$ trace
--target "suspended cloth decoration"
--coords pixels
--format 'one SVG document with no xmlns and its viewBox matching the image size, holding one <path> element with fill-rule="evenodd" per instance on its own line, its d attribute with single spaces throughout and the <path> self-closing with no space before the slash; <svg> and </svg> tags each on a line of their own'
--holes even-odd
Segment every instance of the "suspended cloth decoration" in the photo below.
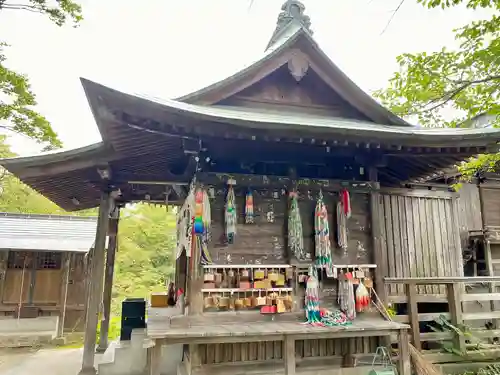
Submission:
<svg viewBox="0 0 500 375">
<path fill-rule="evenodd" d="M 307 321 L 302 324 L 308 324 L 316 326 L 338 326 L 351 324 L 344 313 L 338 310 L 330 311 L 326 309 L 320 308 L 319 297 L 319 285 L 317 273 L 315 266 L 309 266 L 309 277 L 306 286 L 305 303 L 306 317 Z"/>
<path fill-rule="evenodd" d="M 290 210 L 288 220 L 288 245 L 291 252 L 298 260 L 306 260 L 306 255 L 304 249 L 304 245 L 303 232 L 301 218 L 299 209 L 297 193 L 295 192 L 290 192 L 290 196 L 291 200 L 290 205 Z"/>
<path fill-rule="evenodd" d="M 342 275 L 342 277 L 339 277 L 338 294 L 338 303 L 342 312 L 344 312 L 349 320 L 354 320 L 356 316 L 355 302 L 354 289 L 352 281 L 352 274 L 348 273 L 346 275 Z"/>
<path fill-rule="evenodd" d="M 324 204 L 322 192 L 320 191 L 315 210 L 315 253 L 316 263 L 321 269 L 325 269 L 327 277 L 334 277 L 334 268 L 332 260 L 330 234 L 326 205 Z"/>
<path fill-rule="evenodd" d="M 363 283 L 359 283 L 359 284 L 356 290 L 355 297 L 355 303 L 356 311 L 358 312 L 362 312 L 366 310 L 370 305 L 371 303 L 370 294 L 368 290 Z"/>
<path fill-rule="evenodd" d="M 337 204 L 336 210 L 337 218 L 337 241 L 338 245 L 343 251 L 345 256 L 347 256 L 348 245 L 347 230 L 347 218 L 344 212 L 344 207 L 341 199 Z"/>
<path fill-rule="evenodd" d="M 245 210 L 245 222 L 246 224 L 250 224 L 254 223 L 254 213 L 253 196 L 251 191 L 249 190 L 246 195 Z"/>
<path fill-rule="evenodd" d="M 236 232 L 237 216 L 234 190 L 232 185 L 228 185 L 228 188 L 226 200 L 225 214 L 226 234 L 227 242 L 231 244 L 233 243 Z"/>
<path fill-rule="evenodd" d="M 305 301 L 305 305 L 306 317 L 307 321 L 306 324 L 321 325 L 321 319 L 319 305 L 319 285 L 317 273 L 315 266 L 311 265 L 308 272 L 309 276 L 306 284 Z"/>
<path fill-rule="evenodd" d="M 351 325 L 352 323 L 342 311 L 338 310 L 333 310 L 333 311 L 321 308 L 320 310 L 321 320 L 321 324 L 324 326 L 342 326 Z"/>
<path fill-rule="evenodd" d="M 200 263 L 203 265 L 207 265 L 212 264 L 212 260 L 208 248 L 210 237 L 211 214 L 210 201 L 207 193 L 203 188 L 198 188 L 195 195 L 195 206 L 194 229 L 196 237 L 196 248 L 200 253 Z"/>
<path fill-rule="evenodd" d="M 191 257 L 192 246 L 193 244 L 192 238 L 193 234 L 193 220 L 195 205 L 195 190 L 193 186 L 189 192 L 187 197 L 177 215 L 177 240 L 176 259 L 180 257 L 183 251 L 185 251 L 187 257 Z"/>
<path fill-rule="evenodd" d="M 341 199 L 343 207 L 344 215 L 345 215 L 347 219 L 351 217 L 351 210 L 350 195 L 347 189 L 343 189 L 341 192 Z"/>
</svg>

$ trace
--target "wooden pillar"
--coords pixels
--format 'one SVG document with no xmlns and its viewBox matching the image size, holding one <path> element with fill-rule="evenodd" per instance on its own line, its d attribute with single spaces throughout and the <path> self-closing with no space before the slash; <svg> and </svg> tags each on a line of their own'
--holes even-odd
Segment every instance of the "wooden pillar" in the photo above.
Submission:
<svg viewBox="0 0 500 375">
<path fill-rule="evenodd" d="M 417 287 L 415 283 L 411 283 L 406 284 L 406 289 L 408 312 L 409 322 L 410 322 L 412 333 L 413 343 L 416 349 L 421 350 L 420 331 L 418 312 L 417 295 Z"/>
<path fill-rule="evenodd" d="M 398 375 L 411 375 L 411 364 L 410 360 L 409 339 L 408 331 L 406 328 L 399 330 L 399 368 Z"/>
<path fill-rule="evenodd" d="M 380 201 L 381 197 L 379 191 L 371 191 L 370 196 L 370 212 L 371 228 L 372 240 L 374 251 L 374 263 L 378 266 L 375 270 L 375 286 L 377 294 L 385 306 L 388 303 L 383 277 L 388 276 L 387 272 L 385 259 L 386 257 L 385 250 L 382 246 L 381 233 L 381 224 L 379 218 L 380 217 L 379 212 Z M 369 167 L 369 178 L 370 182 L 378 182 L 378 172 L 376 167 Z"/>
<path fill-rule="evenodd" d="M 37 263 L 38 263 L 39 252 L 31 252 L 31 258 L 32 262 L 30 272 L 30 281 L 28 293 L 28 306 L 32 306 L 34 302 L 34 295 L 36 284 Z"/>
<path fill-rule="evenodd" d="M 447 285 L 447 296 L 449 305 L 450 319 L 451 324 L 456 327 L 460 327 L 463 323 L 463 313 L 461 299 L 461 288 L 459 283 L 451 283 Z M 465 353 L 466 350 L 465 337 L 454 332 L 454 339 L 456 347 L 458 347 L 461 353 Z"/>
<path fill-rule="evenodd" d="M 62 280 L 59 300 L 60 310 L 57 334 L 58 337 L 63 337 L 64 333 L 64 326 L 66 314 L 67 297 L 70 272 L 72 253 L 66 252 L 62 254 Z"/>
<path fill-rule="evenodd" d="M 161 348 L 162 346 L 160 340 L 154 340 L 154 344 L 147 348 L 147 375 L 160 375 L 161 367 Z"/>
<path fill-rule="evenodd" d="M 374 272 L 375 289 L 381 303 L 386 307 L 388 302 L 386 290 L 383 278 L 388 276 L 388 271 L 386 268 L 386 263 L 387 255 L 386 250 L 382 245 L 382 234 L 381 225 L 384 225 L 380 221 L 380 203 L 381 197 L 379 191 L 372 190 L 370 194 L 370 217 L 372 241 L 374 252 L 374 262 L 377 266 Z M 368 178 L 370 182 L 378 182 L 378 170 L 376 166 L 370 166 L 368 170 Z M 383 346 L 390 348 L 391 344 L 390 336 L 381 337 L 380 341 Z"/>
<path fill-rule="evenodd" d="M 480 180 L 478 177 L 477 182 L 481 215 L 482 226 L 484 242 L 484 256 L 488 273 L 488 276 L 494 276 L 494 271 L 493 267 L 491 249 L 491 245 L 487 231 L 487 222 L 485 213 L 486 213 L 483 194 L 482 189 L 480 185 Z M 497 292 L 496 283 L 491 281 L 488 285 L 488 292 L 492 294 Z M 496 301 L 490 301 L 490 307 L 491 311 L 496 311 L 497 309 Z M 495 329 L 500 328 L 500 320 L 494 318 L 493 323 Z"/>
<path fill-rule="evenodd" d="M 92 375 L 96 374 L 94 363 L 96 345 L 99 308 L 102 298 L 102 291 L 103 281 L 106 238 L 109 220 L 110 200 L 109 192 L 102 191 L 101 196 L 94 249 L 90 267 L 90 278 L 85 325 L 84 348 L 83 353 L 82 368 L 79 375 Z"/>
<path fill-rule="evenodd" d="M 9 251 L 0 251 L 0 304 L 4 303 L 3 302 L 4 289 L 7 270 Z"/>
<path fill-rule="evenodd" d="M 120 207 L 115 207 L 109 219 L 108 237 L 109 239 L 106 260 L 106 267 L 104 279 L 103 306 L 103 318 L 101 322 L 99 343 L 97 351 L 102 353 L 108 348 L 108 339 L 111 311 L 111 305 L 112 291 L 114 272 L 115 257 L 117 244 L 117 239 Z"/>
<path fill-rule="evenodd" d="M 283 344 L 284 371 L 284 375 L 296 375 L 296 368 L 295 345 L 295 338 L 288 335 L 286 335 Z"/>
</svg>

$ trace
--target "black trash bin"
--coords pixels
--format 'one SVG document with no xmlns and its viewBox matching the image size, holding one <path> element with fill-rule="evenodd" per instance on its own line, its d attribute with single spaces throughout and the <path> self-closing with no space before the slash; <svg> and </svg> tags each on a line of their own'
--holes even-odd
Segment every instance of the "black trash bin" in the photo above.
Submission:
<svg viewBox="0 0 500 375">
<path fill-rule="evenodd" d="M 146 313 L 146 302 L 144 298 L 126 298 L 122 303 L 121 328 L 120 341 L 127 341 L 131 339 L 131 334 L 133 329 L 140 328 L 146 328 L 146 321 L 145 317 Z"/>
</svg>

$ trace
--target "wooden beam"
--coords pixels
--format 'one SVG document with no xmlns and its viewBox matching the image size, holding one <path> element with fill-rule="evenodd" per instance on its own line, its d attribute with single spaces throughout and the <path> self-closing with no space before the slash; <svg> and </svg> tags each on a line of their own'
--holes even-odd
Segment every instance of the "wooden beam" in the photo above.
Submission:
<svg viewBox="0 0 500 375">
<path fill-rule="evenodd" d="M 110 200 L 110 193 L 104 190 L 101 195 L 95 243 L 90 272 L 90 281 L 86 316 L 83 357 L 80 375 L 96 375 L 96 370 L 94 366 L 95 353 L 99 308 L 102 298 L 105 249 L 107 232 L 109 222 Z"/>
<path fill-rule="evenodd" d="M 108 340 L 111 312 L 111 305 L 115 258 L 117 243 L 119 216 L 119 210 L 118 206 L 114 211 L 113 215 L 109 220 L 108 234 L 109 238 L 106 259 L 106 264 L 104 280 L 103 305 L 103 317 L 100 328 L 100 338 L 97 352 L 104 353 L 108 346 Z"/>
<path fill-rule="evenodd" d="M 197 180 L 208 185 L 217 185 L 226 184 L 231 178 L 236 181 L 236 187 L 241 186 L 249 186 L 255 188 L 274 188 L 279 189 L 286 188 L 290 186 L 296 186 L 298 190 L 303 189 L 312 190 L 339 191 L 344 188 L 348 188 L 351 191 L 360 191 L 367 192 L 373 190 L 377 190 L 381 187 L 378 182 L 360 181 L 348 181 L 336 180 L 318 179 L 298 178 L 296 181 L 286 176 L 256 175 L 244 174 L 211 173 L 200 173 Z"/>
<path fill-rule="evenodd" d="M 408 278 L 388 277 L 383 278 L 386 284 L 403 284 L 414 283 L 420 285 L 432 284 L 433 285 L 442 284 L 465 283 L 472 284 L 476 283 L 493 282 L 500 282 L 500 276 L 480 276 L 476 277 L 412 277 Z"/>
</svg>

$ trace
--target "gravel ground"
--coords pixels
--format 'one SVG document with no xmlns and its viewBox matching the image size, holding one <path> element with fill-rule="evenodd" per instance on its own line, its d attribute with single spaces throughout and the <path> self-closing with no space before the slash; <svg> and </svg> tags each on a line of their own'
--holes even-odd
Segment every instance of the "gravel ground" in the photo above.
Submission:
<svg viewBox="0 0 500 375">
<path fill-rule="evenodd" d="M 6 349 L 0 351 L 0 374 L 5 375 L 77 375 L 81 367 L 82 349 L 44 349 L 36 351 L 32 349 Z M 99 359 L 98 354 L 95 359 Z"/>
</svg>

